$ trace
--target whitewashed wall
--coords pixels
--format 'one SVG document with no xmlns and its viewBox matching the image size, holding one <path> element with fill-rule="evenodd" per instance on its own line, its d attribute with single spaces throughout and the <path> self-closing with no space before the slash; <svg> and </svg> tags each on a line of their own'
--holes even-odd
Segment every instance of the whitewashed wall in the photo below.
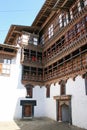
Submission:
<svg viewBox="0 0 87 130">
<path fill-rule="evenodd" d="M 80 76 L 77 76 L 74 82 L 72 79 L 69 79 L 66 84 L 66 94 L 68 95 L 72 95 L 71 101 L 72 113 L 72 124 L 79 127 L 87 129 L 87 95 L 85 93 L 85 83 L 84 79 Z M 55 120 L 56 120 L 56 103 L 54 99 L 53 100 L 53 96 L 60 95 L 60 86 L 61 85 L 57 84 L 54 86 L 52 83 L 51 88 L 50 98 L 45 98 L 44 103 L 45 103 L 44 107 L 45 105 L 45 116 L 46 116 Z"/>
<path fill-rule="evenodd" d="M 84 78 L 83 80 L 81 76 L 77 76 L 74 82 L 72 79 L 69 79 L 66 85 L 66 92 L 67 94 L 71 94 L 72 96 L 72 101 L 71 99 L 72 103 L 72 123 L 76 126 L 80 126 L 78 127 L 86 128 L 87 130 L 87 95 L 85 93 L 85 83 Z"/>
<path fill-rule="evenodd" d="M 35 86 L 33 90 L 33 100 L 34 98 L 37 102 L 37 106 L 35 106 L 35 108 L 34 111 L 35 109 L 34 116 L 37 117 L 43 117 L 45 113 L 45 107 L 44 103 L 45 95 L 45 87 Z"/>
<path fill-rule="evenodd" d="M 46 98 L 46 96 L 45 96 L 45 102 L 44 103 L 45 103 L 45 106 L 47 106 L 45 107 L 45 116 L 46 116 L 53 119 L 56 120 L 56 100 L 54 100 L 53 96 L 55 96 L 60 94 L 60 88 L 59 85 L 57 84 L 54 86 L 54 84 L 52 84 L 50 89 L 50 98 Z M 45 95 L 46 95 L 46 94 Z"/>
<path fill-rule="evenodd" d="M 16 59 L 17 60 L 13 60 L 15 61 L 11 66 L 11 75 L 9 77 L 5 76 L 0 76 L 0 121 L 12 120 L 12 119 L 17 117 L 18 118 L 22 117 L 21 116 L 21 107 L 19 103 L 19 99 L 25 97 L 26 91 L 22 84 L 21 83 L 21 72 L 20 57 L 20 53 L 19 51 Z"/>
<path fill-rule="evenodd" d="M 14 62 L 11 66 L 11 75 L 10 77 L 0 76 L 0 121 L 4 121 L 9 120 L 20 118 L 22 117 L 22 106 L 20 106 L 20 100 L 26 100 L 25 95 L 26 97 L 26 91 L 25 87 L 21 84 L 21 71 L 22 67 L 20 64 L 20 50 L 19 50 L 15 63 Z M 87 96 L 85 93 L 85 83 L 81 76 L 77 76 L 75 80 L 69 79 L 66 84 L 66 94 L 68 94 L 72 95 L 71 103 L 72 107 L 72 121 L 73 125 L 81 127 L 87 129 Z M 54 84 L 51 84 L 50 94 L 50 98 L 46 98 L 46 88 L 45 86 L 41 87 L 39 86 L 35 86 L 33 89 L 33 98 L 27 99 L 28 100 L 36 100 L 37 102 L 37 106 L 34 107 L 34 116 L 37 117 L 43 117 L 45 116 L 50 118 L 54 120 L 56 120 L 56 102 L 53 98 L 53 96 L 61 95 L 60 94 L 60 86 L 57 82 L 54 86 Z"/>
</svg>

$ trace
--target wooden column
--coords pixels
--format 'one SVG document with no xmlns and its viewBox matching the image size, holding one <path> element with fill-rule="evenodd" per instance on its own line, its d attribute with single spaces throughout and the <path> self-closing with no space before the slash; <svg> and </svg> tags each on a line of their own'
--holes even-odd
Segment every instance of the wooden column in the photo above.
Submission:
<svg viewBox="0 0 87 130">
<path fill-rule="evenodd" d="M 61 122 L 62 122 L 62 114 L 60 102 L 59 100 L 58 107 L 58 121 Z"/>
</svg>

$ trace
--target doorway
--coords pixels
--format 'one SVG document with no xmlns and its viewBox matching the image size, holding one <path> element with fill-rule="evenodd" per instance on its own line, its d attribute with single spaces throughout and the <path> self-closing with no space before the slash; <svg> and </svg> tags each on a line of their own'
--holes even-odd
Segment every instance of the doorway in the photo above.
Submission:
<svg viewBox="0 0 87 130">
<path fill-rule="evenodd" d="M 32 105 L 25 105 L 24 108 L 24 117 L 31 117 L 32 115 Z"/>
<path fill-rule="evenodd" d="M 62 122 L 69 122 L 69 106 L 65 104 L 64 104 L 61 106 L 62 110 Z"/>
</svg>

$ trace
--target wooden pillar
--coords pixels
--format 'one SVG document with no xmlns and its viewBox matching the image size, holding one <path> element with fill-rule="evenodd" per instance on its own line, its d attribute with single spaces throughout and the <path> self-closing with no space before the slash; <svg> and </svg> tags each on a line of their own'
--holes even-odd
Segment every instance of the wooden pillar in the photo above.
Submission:
<svg viewBox="0 0 87 130">
<path fill-rule="evenodd" d="M 60 102 L 59 100 L 58 107 L 58 121 L 61 122 L 62 120 L 62 114 Z"/>
</svg>

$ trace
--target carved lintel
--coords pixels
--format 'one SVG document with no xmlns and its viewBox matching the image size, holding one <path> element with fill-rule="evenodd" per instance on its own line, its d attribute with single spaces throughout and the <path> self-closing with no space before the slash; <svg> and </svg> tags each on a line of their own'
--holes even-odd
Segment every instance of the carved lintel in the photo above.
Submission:
<svg viewBox="0 0 87 130">
<path fill-rule="evenodd" d="M 63 95 L 59 96 L 54 96 L 54 99 L 57 100 L 71 100 L 71 95 Z"/>
</svg>

